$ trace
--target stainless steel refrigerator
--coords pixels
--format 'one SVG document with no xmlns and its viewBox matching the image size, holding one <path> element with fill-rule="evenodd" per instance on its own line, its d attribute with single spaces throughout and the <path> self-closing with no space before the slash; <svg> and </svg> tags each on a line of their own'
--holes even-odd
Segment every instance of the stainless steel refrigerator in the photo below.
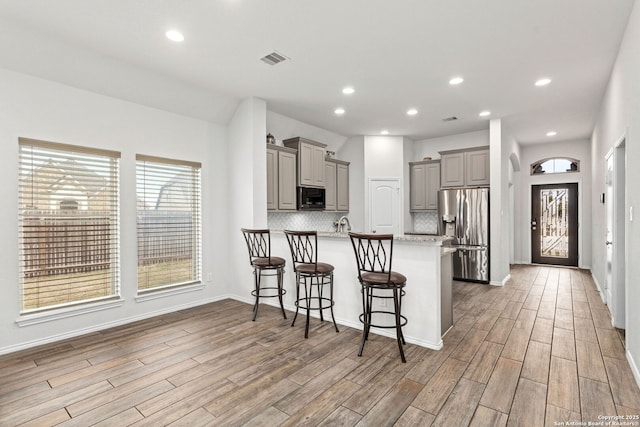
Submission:
<svg viewBox="0 0 640 427">
<path fill-rule="evenodd" d="M 489 188 L 458 188 L 440 190 L 438 204 L 438 230 L 440 235 L 453 236 L 450 245 L 458 249 L 453 255 L 453 279 L 482 282 L 489 283 Z"/>
</svg>

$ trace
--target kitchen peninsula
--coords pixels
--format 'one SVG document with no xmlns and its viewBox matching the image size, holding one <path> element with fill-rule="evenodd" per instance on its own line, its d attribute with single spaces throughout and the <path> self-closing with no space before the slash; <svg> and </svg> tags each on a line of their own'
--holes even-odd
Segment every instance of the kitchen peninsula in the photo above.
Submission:
<svg viewBox="0 0 640 427">
<path fill-rule="evenodd" d="M 399 235 L 394 238 L 393 257 L 393 270 L 401 273 L 407 277 L 406 295 L 402 298 L 402 314 L 407 317 L 408 323 L 403 329 L 405 340 L 410 343 L 433 349 L 442 349 L 442 337 L 452 325 L 451 276 L 451 259 L 452 249 L 442 245 L 447 239 L 440 236 L 408 235 Z M 362 311 L 362 299 L 353 249 L 347 233 L 324 233 L 318 232 L 318 260 L 334 265 L 334 310 L 337 323 L 358 329 L 363 329 L 358 317 Z M 288 262 L 284 281 L 287 292 L 285 300 L 288 309 L 296 310 L 293 302 L 295 295 L 295 279 L 290 264 L 290 254 L 285 234 L 274 230 L 271 234 L 272 253 L 284 257 Z M 395 338 L 395 331 L 372 328 L 370 332 Z"/>
</svg>

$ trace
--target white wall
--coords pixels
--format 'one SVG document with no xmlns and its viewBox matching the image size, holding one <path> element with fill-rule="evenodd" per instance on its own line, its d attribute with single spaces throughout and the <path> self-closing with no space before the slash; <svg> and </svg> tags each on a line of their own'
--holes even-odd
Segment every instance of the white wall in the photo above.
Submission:
<svg viewBox="0 0 640 427">
<path fill-rule="evenodd" d="M 503 182 L 502 190 L 503 218 L 503 243 L 500 248 L 501 252 L 500 254 L 504 277 L 509 276 L 509 265 L 514 258 L 515 236 L 515 190 L 513 182 L 519 175 L 514 169 L 512 158 L 519 158 L 519 145 L 507 126 L 501 123 L 501 145 L 502 149 L 501 156 L 501 164 L 503 169 L 501 174 Z"/>
<path fill-rule="evenodd" d="M 403 191 L 403 196 L 404 200 L 403 207 L 403 223 L 404 225 L 403 232 L 410 232 L 414 231 L 414 227 L 413 216 L 410 211 L 410 173 L 409 162 L 413 161 L 414 154 L 415 142 L 409 138 L 403 137 L 403 170 L 402 181 L 404 186 Z"/>
<path fill-rule="evenodd" d="M 592 227 L 593 244 L 592 249 L 592 272 L 599 284 L 604 284 L 604 262 L 605 258 L 604 229 L 605 212 L 596 195 L 605 192 L 604 179 L 604 155 L 625 135 L 627 163 L 625 180 L 627 184 L 626 198 L 626 272 L 625 276 L 627 309 L 626 330 L 627 357 L 636 377 L 636 381 L 640 384 L 640 310 L 636 309 L 640 301 L 640 264 L 636 260 L 640 259 L 640 229 L 638 225 L 640 210 L 640 192 L 634 185 L 640 181 L 640 169 L 636 165 L 640 164 L 640 85 L 640 48 L 640 5 L 636 2 L 630 16 L 626 31 L 611 76 L 592 137 L 592 183 L 594 196 L 591 201 L 593 222 Z M 632 222 L 628 212 L 634 208 L 634 217 Z"/>
<path fill-rule="evenodd" d="M 508 171 L 510 167 L 509 157 L 512 144 L 512 139 L 506 129 L 504 129 L 500 119 L 491 119 L 490 124 L 490 177 L 491 181 L 490 190 L 490 283 L 496 285 L 502 285 L 509 276 L 509 244 L 511 237 L 509 227 L 505 227 L 508 222 L 509 214 L 508 179 Z"/>
<path fill-rule="evenodd" d="M 282 140 L 295 137 L 302 137 L 316 141 L 327 145 L 326 150 L 338 152 L 347 140 L 347 137 L 288 117 L 274 112 L 266 110 L 266 131 L 275 137 L 278 145 L 282 145 Z M 336 157 L 342 160 L 340 157 Z"/>
<path fill-rule="evenodd" d="M 364 136 L 364 154 L 365 174 L 367 177 L 388 178 L 394 177 L 402 179 L 404 167 L 404 138 L 396 136 Z"/>
<path fill-rule="evenodd" d="M 406 181 L 406 185 L 403 179 L 405 171 L 404 146 L 404 138 L 397 136 L 364 136 L 364 172 L 365 172 L 364 202 L 365 228 L 370 232 L 369 215 L 369 180 L 373 178 L 396 178 L 400 180 L 401 206 L 400 212 L 401 230 L 404 230 L 404 212 L 408 207 L 408 200 L 404 201 L 404 187 L 410 185 Z"/>
<path fill-rule="evenodd" d="M 439 151 L 443 151 L 470 148 L 489 145 L 489 129 L 478 131 L 436 138 L 415 141 L 412 160 L 408 161 L 419 161 L 426 157 L 431 157 L 434 159 L 440 159 Z"/>
<path fill-rule="evenodd" d="M 230 213 L 225 223 L 215 224 L 216 228 L 226 237 L 222 244 L 230 255 L 229 263 L 225 268 L 230 279 L 229 285 L 235 295 L 249 295 L 253 287 L 252 270 L 249 264 L 248 251 L 240 230 L 242 228 L 267 228 L 266 175 L 266 102 L 256 98 L 248 98 L 240 103 L 228 126 L 228 157 L 229 171 L 228 175 L 229 191 L 227 199 L 223 202 Z"/>
<path fill-rule="evenodd" d="M 511 237 L 512 235 L 509 260 L 511 264 L 516 263 L 522 259 L 521 248 L 520 242 L 522 238 L 521 228 L 517 225 L 521 220 L 523 213 L 521 208 L 522 190 L 521 175 L 526 172 L 522 172 L 521 148 L 517 141 L 513 138 L 509 158 L 510 162 L 509 175 L 509 199 L 511 214 L 510 223 Z"/>
<path fill-rule="evenodd" d="M 530 229 L 531 209 L 531 185 L 575 182 L 579 183 L 578 212 L 578 218 L 580 225 L 578 233 L 579 255 L 579 267 L 590 269 L 592 237 L 591 239 L 592 219 L 591 156 L 589 140 L 578 140 L 576 141 L 561 141 L 549 143 L 530 145 L 526 145 L 521 148 L 521 193 L 520 208 L 522 214 L 519 218 L 517 227 L 520 231 L 520 238 L 515 244 L 519 246 L 522 259 L 518 262 L 531 263 L 531 233 Z M 553 157 L 571 158 L 580 160 L 580 172 L 543 175 L 530 175 L 531 164 L 539 160 Z"/>
<path fill-rule="evenodd" d="M 365 182 L 364 142 L 364 136 L 356 136 L 348 139 L 341 147 L 337 154 L 337 158 L 346 161 L 350 161 L 349 170 L 349 218 L 353 231 L 361 232 L 365 231 L 365 200 L 364 196 Z"/>
<path fill-rule="evenodd" d="M 150 108 L 5 70 L 0 69 L 0 147 L 3 208 L 0 213 L 0 238 L 3 244 L 0 260 L 0 279 L 2 294 L 0 301 L 0 354 L 27 346 L 52 341 L 90 331 L 213 300 L 226 293 L 228 255 L 225 246 L 226 237 L 210 224 L 225 224 L 230 216 L 220 202 L 226 200 L 228 178 L 226 136 L 225 128 L 202 121 Z M 20 315 L 20 300 L 18 280 L 18 136 L 112 150 L 121 151 L 121 281 L 124 304 L 119 307 L 19 328 L 15 322 Z M 137 153 L 202 162 L 203 278 L 212 271 L 214 279 L 201 290 L 143 302 L 135 302 L 137 282 L 136 245 L 135 157 Z"/>
</svg>

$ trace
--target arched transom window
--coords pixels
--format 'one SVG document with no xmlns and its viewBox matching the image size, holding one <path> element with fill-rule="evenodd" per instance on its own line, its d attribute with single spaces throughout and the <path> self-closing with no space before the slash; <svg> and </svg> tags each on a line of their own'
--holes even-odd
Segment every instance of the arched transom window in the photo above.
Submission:
<svg viewBox="0 0 640 427">
<path fill-rule="evenodd" d="M 579 172 L 580 168 L 580 162 L 581 161 L 569 158 L 549 158 L 537 161 L 531 164 L 531 175 L 544 174 L 560 173 L 575 172 Z"/>
</svg>

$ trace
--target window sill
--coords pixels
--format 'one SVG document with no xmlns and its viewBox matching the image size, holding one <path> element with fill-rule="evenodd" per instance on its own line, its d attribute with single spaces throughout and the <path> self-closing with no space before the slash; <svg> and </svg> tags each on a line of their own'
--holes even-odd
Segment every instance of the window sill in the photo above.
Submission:
<svg viewBox="0 0 640 427">
<path fill-rule="evenodd" d="M 204 284 L 200 282 L 197 282 L 193 284 L 169 288 L 154 290 L 145 291 L 144 293 L 139 293 L 135 298 L 136 302 L 143 302 L 176 295 L 186 293 L 192 292 L 199 291 L 204 289 Z"/>
<path fill-rule="evenodd" d="M 89 313 L 120 307 L 124 304 L 124 300 L 120 299 L 104 301 L 89 304 L 69 307 L 48 311 L 30 314 L 26 314 L 21 316 L 16 320 L 16 324 L 20 327 L 28 326 L 57 320 L 82 315 Z"/>
</svg>

